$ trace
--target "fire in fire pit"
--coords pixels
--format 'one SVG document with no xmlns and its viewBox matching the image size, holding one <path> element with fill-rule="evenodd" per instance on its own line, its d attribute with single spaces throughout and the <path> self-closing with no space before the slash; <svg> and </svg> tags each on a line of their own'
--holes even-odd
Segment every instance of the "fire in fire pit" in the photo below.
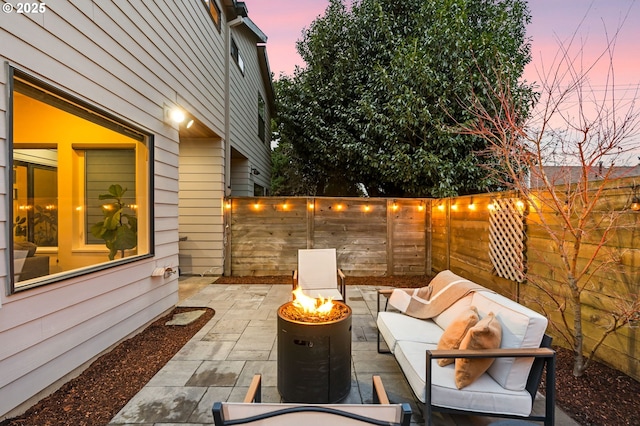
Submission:
<svg viewBox="0 0 640 426">
<path fill-rule="evenodd" d="M 310 298 L 296 288 L 293 301 L 283 304 L 278 310 L 278 389 L 285 402 L 316 403 L 335 403 L 345 398 L 351 389 L 351 308 L 342 302 Z"/>
<path fill-rule="evenodd" d="M 331 298 L 327 299 L 321 298 L 316 299 L 308 296 L 303 293 L 299 286 L 293 292 L 294 300 L 290 303 L 283 305 L 283 314 L 287 319 L 308 323 L 322 323 L 340 320 L 351 313 L 349 307 L 342 303 L 334 303 Z"/>
</svg>

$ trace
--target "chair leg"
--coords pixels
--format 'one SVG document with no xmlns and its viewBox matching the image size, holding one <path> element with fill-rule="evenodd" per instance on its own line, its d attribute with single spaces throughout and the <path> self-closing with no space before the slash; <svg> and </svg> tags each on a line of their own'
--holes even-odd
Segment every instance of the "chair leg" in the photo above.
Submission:
<svg viewBox="0 0 640 426">
<path fill-rule="evenodd" d="M 546 383 L 545 410 L 545 426 L 553 426 L 555 422 L 555 354 L 550 358 L 548 358 L 546 365 Z"/>
</svg>

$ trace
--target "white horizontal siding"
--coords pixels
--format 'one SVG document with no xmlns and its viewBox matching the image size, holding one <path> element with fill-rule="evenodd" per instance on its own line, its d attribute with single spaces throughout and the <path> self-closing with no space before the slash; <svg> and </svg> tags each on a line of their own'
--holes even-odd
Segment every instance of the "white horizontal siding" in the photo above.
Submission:
<svg viewBox="0 0 640 426">
<path fill-rule="evenodd" d="M 223 257 L 223 236 L 222 203 L 224 195 L 224 166 L 222 141 L 213 139 L 182 139 L 180 145 L 180 169 L 179 216 L 180 220 L 179 231 L 180 237 L 187 239 L 179 242 L 180 250 L 180 270 L 182 274 L 202 274 L 209 271 L 218 275 L 222 273 Z"/>
<path fill-rule="evenodd" d="M 153 258 L 11 295 L 0 294 L 0 418 L 26 400 L 170 308 L 177 302 L 177 278 L 150 277 L 156 266 L 177 265 L 179 247 L 178 196 L 180 192 L 178 158 L 181 149 L 177 130 L 164 123 L 163 105 L 180 105 L 216 134 L 223 135 L 225 131 L 225 86 L 226 34 L 217 32 L 202 2 L 144 1 L 72 1 L 47 3 L 47 12 L 41 15 L 14 15 L 2 21 L 0 59 L 144 130 L 155 136 L 154 165 L 154 200 L 155 254 Z M 220 225 L 203 236 L 205 247 L 195 258 L 208 269 L 222 262 L 221 201 L 224 191 L 222 150 L 217 148 L 211 158 L 211 167 L 219 172 L 209 181 L 213 185 L 210 210 L 219 217 L 208 221 Z M 5 155 L 0 156 L 0 213 L 3 259 L 7 258 L 7 207 L 10 191 L 4 178 L 7 165 L 7 131 L 6 114 L 0 114 L 0 144 Z M 5 93 L 6 73 L 1 73 L 0 89 Z M 7 106 L 4 95 L 0 100 L 0 110 L 5 113 Z M 6 275 L 7 263 L 2 261 L 0 280 Z M 197 166 L 202 157 L 196 154 L 192 160 Z M 193 197 L 201 197 L 203 192 L 194 191 Z M 207 173 L 205 169 L 198 167 L 198 172 Z"/>
</svg>

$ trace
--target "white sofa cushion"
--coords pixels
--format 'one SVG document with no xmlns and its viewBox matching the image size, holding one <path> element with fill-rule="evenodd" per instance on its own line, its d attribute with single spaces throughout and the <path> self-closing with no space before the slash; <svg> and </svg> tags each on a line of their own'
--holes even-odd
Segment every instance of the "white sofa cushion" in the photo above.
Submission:
<svg viewBox="0 0 640 426">
<path fill-rule="evenodd" d="M 462 298 L 457 301 L 448 308 L 438 315 L 433 318 L 433 320 L 438 326 L 444 330 L 446 330 L 452 322 L 462 314 L 471 304 L 472 298 L 472 293 Z"/>
<path fill-rule="evenodd" d="M 388 346 L 390 351 L 394 353 L 396 342 L 402 340 L 426 343 L 437 345 L 443 331 L 437 324 L 430 320 L 422 320 L 411 317 L 398 312 L 378 312 L 377 325 L 379 333 L 384 339 Z"/>
<path fill-rule="evenodd" d="M 433 361 L 432 372 L 432 405 L 455 409 L 460 409 L 485 413 L 494 413 L 498 412 L 511 415 L 526 416 L 530 415 L 532 408 L 532 397 L 526 390 L 513 390 L 505 389 L 489 375 L 485 372 L 477 381 L 462 389 L 457 389 L 455 382 L 455 373 L 453 364 L 442 368 Z M 398 341 L 395 346 L 395 357 L 406 377 L 408 382 L 417 398 L 424 403 L 425 399 L 426 373 L 426 349 L 436 349 L 436 345 L 409 341 Z"/>
<path fill-rule="evenodd" d="M 501 348 L 539 348 L 549 320 L 540 314 L 501 295 L 490 292 L 481 292 L 475 291 L 472 296 L 471 304 L 477 307 L 481 319 L 490 312 L 494 312 L 502 327 L 502 335 Z M 507 389 L 517 391 L 524 390 L 534 358 L 497 358 L 487 372 L 502 386 Z"/>
</svg>

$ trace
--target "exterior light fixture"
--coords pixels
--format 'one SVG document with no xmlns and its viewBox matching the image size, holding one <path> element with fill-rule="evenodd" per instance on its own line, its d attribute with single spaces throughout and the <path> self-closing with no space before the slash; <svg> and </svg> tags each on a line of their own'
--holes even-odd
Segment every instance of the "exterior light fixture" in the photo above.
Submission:
<svg viewBox="0 0 640 426">
<path fill-rule="evenodd" d="M 424 207 L 424 202 L 421 201 L 418 207 L 418 211 L 422 211 L 421 212 L 424 210 L 425 206 Z"/>
<path fill-rule="evenodd" d="M 632 188 L 633 192 L 633 195 L 631 200 L 630 209 L 635 212 L 636 212 L 640 211 L 640 197 L 638 194 L 638 188 L 640 188 L 640 186 L 635 186 L 635 184 Z"/>
<path fill-rule="evenodd" d="M 310 210 L 314 210 L 314 206 L 315 207 L 313 202 L 309 202 L 311 203 L 308 203 L 308 209 Z"/>
<path fill-rule="evenodd" d="M 363 208 L 365 212 L 369 212 L 370 211 L 370 207 L 367 203 Z"/>
<path fill-rule="evenodd" d="M 474 211 L 476 208 L 476 206 L 473 201 L 473 199 L 471 196 L 470 201 L 468 205 L 468 209 L 472 211 Z"/>
<path fill-rule="evenodd" d="M 165 104 L 164 107 L 164 113 L 165 123 L 173 125 L 179 125 L 183 123 L 186 119 L 186 115 L 185 111 L 178 107 L 170 107 Z"/>
</svg>

